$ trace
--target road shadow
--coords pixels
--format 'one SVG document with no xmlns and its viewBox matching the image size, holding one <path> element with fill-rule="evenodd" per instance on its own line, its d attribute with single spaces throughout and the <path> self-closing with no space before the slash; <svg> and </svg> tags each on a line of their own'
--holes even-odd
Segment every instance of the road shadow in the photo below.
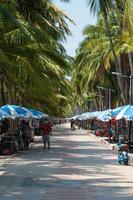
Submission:
<svg viewBox="0 0 133 200">
<path fill-rule="evenodd" d="M 99 200 L 103 199 L 108 200 L 119 200 L 123 198 L 125 200 L 129 200 L 133 199 L 133 193 L 128 192 L 132 184 L 133 187 L 133 181 L 127 181 L 118 169 L 125 167 L 126 170 L 128 170 L 128 166 L 119 166 L 116 158 L 110 150 L 94 141 L 85 141 L 82 137 L 84 137 L 84 133 L 79 132 L 69 132 L 68 128 L 62 127 L 64 128 L 57 127 L 52 137 L 52 146 L 51 150 L 42 150 L 43 145 L 42 144 L 41 137 L 37 137 L 37 139 L 29 151 L 25 152 L 21 155 L 7 161 L 5 165 L 1 166 L 1 170 L 3 170 L 5 174 L 0 177 L 0 183 L 1 187 L 0 190 L 1 200 L 7 200 L 24 199 L 28 200 L 29 195 L 33 197 L 32 199 L 39 200 L 44 196 L 44 199 L 49 200 L 66 200 L 73 199 L 73 194 L 75 199 L 78 199 L 78 195 L 81 195 L 79 199 L 88 200 L 92 199 L 95 200 Z M 81 136 L 82 141 L 72 140 L 71 141 L 71 137 L 75 137 Z M 65 195 L 62 196 L 63 190 Z M 31 193 L 35 193 L 34 197 Z"/>
</svg>

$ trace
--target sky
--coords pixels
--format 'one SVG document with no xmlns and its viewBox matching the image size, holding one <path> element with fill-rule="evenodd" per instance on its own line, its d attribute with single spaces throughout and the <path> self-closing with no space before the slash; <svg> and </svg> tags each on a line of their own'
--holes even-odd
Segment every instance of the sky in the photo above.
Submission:
<svg viewBox="0 0 133 200">
<path fill-rule="evenodd" d="M 72 36 L 67 37 L 67 42 L 63 44 L 67 51 L 68 55 L 73 56 L 75 55 L 75 50 L 78 48 L 79 44 L 83 39 L 83 37 L 82 32 L 86 25 L 93 24 L 97 23 L 96 22 L 96 17 L 94 17 L 91 13 L 90 15 L 89 9 L 86 4 L 86 0 L 71 0 L 70 3 L 64 3 L 59 0 L 53 0 L 54 3 L 62 10 L 74 21 L 76 25 L 74 25 L 70 23 L 68 23 L 70 29 L 72 33 Z"/>
</svg>

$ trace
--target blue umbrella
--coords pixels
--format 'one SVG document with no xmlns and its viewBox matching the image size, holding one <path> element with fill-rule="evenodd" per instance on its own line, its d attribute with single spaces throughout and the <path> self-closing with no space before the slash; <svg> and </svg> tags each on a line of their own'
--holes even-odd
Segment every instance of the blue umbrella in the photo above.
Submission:
<svg viewBox="0 0 133 200">
<path fill-rule="evenodd" d="M 120 106 L 122 107 L 118 107 L 112 110 L 111 116 L 114 117 L 115 117 L 127 106 Z"/>
<path fill-rule="evenodd" d="M 126 105 L 128 106 L 124 106 L 126 107 L 122 110 L 121 111 L 116 117 L 117 120 L 124 118 L 129 121 L 130 121 L 129 126 L 129 133 L 128 137 L 129 147 L 130 149 L 130 144 L 132 131 L 132 127 L 133 115 L 133 106 L 131 105 Z"/>
<path fill-rule="evenodd" d="M 47 117 L 49 116 L 45 113 L 43 113 L 37 110 L 33 109 L 29 109 L 29 110 L 32 114 L 32 117 L 35 118 L 39 119 L 43 117 Z"/>
<path fill-rule="evenodd" d="M 93 113 L 92 111 L 89 117 L 89 119 L 94 119 L 98 117 L 100 112 L 98 111 L 94 111 Z"/>
<path fill-rule="evenodd" d="M 116 120 L 120 120 L 120 119 L 124 118 L 129 121 L 132 121 L 133 119 L 133 106 L 129 105 L 128 105 L 124 107 L 119 113 L 116 117 Z"/>
<path fill-rule="evenodd" d="M 86 113 L 82 113 L 78 119 L 81 120 L 85 120 L 85 117 Z"/>
<path fill-rule="evenodd" d="M 80 115 L 77 115 L 70 118 L 71 119 L 75 120 L 79 119 Z"/>
<path fill-rule="evenodd" d="M 18 117 L 24 117 L 28 118 L 32 116 L 32 114 L 29 110 L 24 107 L 13 105 L 5 105 L 0 108 L 12 118 L 14 119 Z"/>
<path fill-rule="evenodd" d="M 111 118 L 111 110 L 107 110 L 100 112 L 100 115 L 98 116 L 98 120 L 105 121 L 103 122 L 108 122 Z"/>
<path fill-rule="evenodd" d="M 90 113 L 91 112 L 87 112 L 84 114 L 84 118 L 85 120 L 89 119 Z"/>
<path fill-rule="evenodd" d="M 5 118 L 10 118 L 10 115 L 9 115 L 0 108 L 0 120 L 4 119 Z"/>
</svg>

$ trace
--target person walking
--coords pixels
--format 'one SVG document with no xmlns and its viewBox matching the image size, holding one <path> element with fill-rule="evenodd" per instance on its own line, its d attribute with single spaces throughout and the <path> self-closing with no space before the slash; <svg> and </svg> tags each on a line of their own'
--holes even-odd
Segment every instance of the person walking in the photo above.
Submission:
<svg viewBox="0 0 133 200">
<path fill-rule="evenodd" d="M 29 149 L 30 139 L 30 131 L 29 122 L 24 120 L 23 119 L 20 123 L 19 131 L 21 131 L 20 135 L 22 138 L 23 146 L 23 150 L 28 150 Z"/>
<path fill-rule="evenodd" d="M 46 145 L 49 146 L 47 148 L 50 149 L 50 134 L 52 130 L 52 127 L 50 123 L 46 118 L 45 120 L 41 127 L 42 133 L 42 137 L 44 145 L 43 149 L 46 149 Z"/>
</svg>

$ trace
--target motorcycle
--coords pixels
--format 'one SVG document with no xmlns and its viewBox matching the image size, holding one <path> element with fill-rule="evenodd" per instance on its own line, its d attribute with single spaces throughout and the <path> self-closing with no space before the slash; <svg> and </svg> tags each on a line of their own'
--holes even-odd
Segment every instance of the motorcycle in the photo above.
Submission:
<svg viewBox="0 0 133 200">
<path fill-rule="evenodd" d="M 128 152 L 126 151 L 122 151 L 122 147 L 121 143 L 117 143 L 118 155 L 118 160 L 119 164 L 121 164 L 128 165 L 129 157 L 128 156 Z"/>
</svg>

